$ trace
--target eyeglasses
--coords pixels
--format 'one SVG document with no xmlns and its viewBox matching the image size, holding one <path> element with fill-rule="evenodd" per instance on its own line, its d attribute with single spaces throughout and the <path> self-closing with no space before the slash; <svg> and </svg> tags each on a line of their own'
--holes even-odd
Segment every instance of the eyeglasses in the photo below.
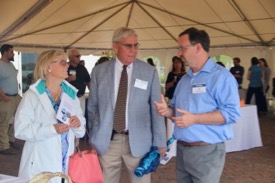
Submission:
<svg viewBox="0 0 275 183">
<path fill-rule="evenodd" d="M 179 46 L 178 50 L 181 51 L 185 51 L 189 46 L 193 46 L 197 44 L 198 43 L 190 43 L 192 44 L 184 45 Z"/>
<path fill-rule="evenodd" d="M 122 44 L 125 48 L 130 49 L 135 48 L 133 49 L 138 49 L 140 45 L 141 44 L 137 43 L 135 44 Z M 120 42 L 120 44 L 121 44 L 121 43 Z"/>
<path fill-rule="evenodd" d="M 65 60 L 60 60 L 62 61 L 54 61 L 50 63 L 58 63 L 63 66 L 65 66 L 69 64 L 70 63 Z"/>
</svg>

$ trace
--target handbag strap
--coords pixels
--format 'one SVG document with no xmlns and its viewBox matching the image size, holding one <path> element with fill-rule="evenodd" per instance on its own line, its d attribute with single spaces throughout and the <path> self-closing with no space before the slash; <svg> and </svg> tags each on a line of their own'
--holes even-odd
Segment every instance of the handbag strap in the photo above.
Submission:
<svg viewBox="0 0 275 183">
<path fill-rule="evenodd" d="M 88 153 L 92 153 L 97 154 L 96 149 L 95 149 L 90 141 L 90 139 L 91 139 L 89 134 L 86 128 L 85 133 L 86 134 L 87 134 L 89 139 L 89 143 L 88 141 L 89 146 L 87 147 L 90 147 L 86 150 L 88 150 Z M 75 147 L 76 152 L 78 153 L 79 157 L 82 157 L 82 152 L 84 151 L 81 151 L 79 145 Z M 86 148 L 86 140 L 85 142 L 85 150 Z"/>
</svg>

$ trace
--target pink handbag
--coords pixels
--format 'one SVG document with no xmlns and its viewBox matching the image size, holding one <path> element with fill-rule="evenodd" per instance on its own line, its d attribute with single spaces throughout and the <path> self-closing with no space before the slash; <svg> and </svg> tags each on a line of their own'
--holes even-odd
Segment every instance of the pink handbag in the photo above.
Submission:
<svg viewBox="0 0 275 183">
<path fill-rule="evenodd" d="M 103 176 L 102 172 L 96 151 L 95 149 L 80 151 L 79 147 L 78 150 L 74 154 L 69 157 L 69 164 L 68 173 L 73 183 L 102 183 L 103 181 Z"/>
</svg>

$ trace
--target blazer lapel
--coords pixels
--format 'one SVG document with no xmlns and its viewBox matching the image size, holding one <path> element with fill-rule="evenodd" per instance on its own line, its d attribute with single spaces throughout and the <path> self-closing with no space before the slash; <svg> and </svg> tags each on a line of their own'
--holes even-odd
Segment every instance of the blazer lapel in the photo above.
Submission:
<svg viewBox="0 0 275 183">
<path fill-rule="evenodd" d="M 130 92 L 129 101 L 134 101 L 135 99 L 135 91 L 136 91 L 134 86 L 135 84 L 136 78 L 138 77 L 139 73 L 138 71 L 140 71 L 138 62 L 136 60 L 133 62 L 133 66 L 132 75 L 130 86 L 131 84 Z M 130 107 L 131 107 L 131 105 L 127 106 Z"/>
<path fill-rule="evenodd" d="M 115 106 L 114 101 L 115 96 L 114 95 L 114 80 L 115 64 L 115 60 L 111 60 L 113 61 L 110 61 L 110 63 L 109 67 L 107 67 L 108 83 L 110 89 L 109 92 L 109 99 L 111 100 L 111 104 L 114 110 Z"/>
</svg>

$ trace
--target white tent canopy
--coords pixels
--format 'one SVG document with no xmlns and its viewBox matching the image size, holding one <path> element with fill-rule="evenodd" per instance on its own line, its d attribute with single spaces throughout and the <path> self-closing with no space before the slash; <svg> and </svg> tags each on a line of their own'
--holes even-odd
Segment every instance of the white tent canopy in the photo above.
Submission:
<svg viewBox="0 0 275 183">
<path fill-rule="evenodd" d="M 177 47 L 177 42 L 178 34 L 188 27 L 195 27 L 206 30 L 209 34 L 211 38 L 211 47 L 218 47 L 262 46 L 266 47 L 275 45 L 275 24 L 274 20 L 275 16 L 275 0 L 269 0 L 187 0 L 80 0 L 25 0 L 21 1 L 15 0 L 1 0 L 0 13 L 1 20 L 0 33 L 0 44 L 9 43 L 19 48 L 57 48 L 66 49 L 73 47 L 85 50 L 102 50 L 111 49 L 111 40 L 114 30 L 119 27 L 124 26 L 133 28 L 138 32 L 141 49 L 168 49 Z"/>
<path fill-rule="evenodd" d="M 271 69 L 275 71 L 275 54 L 274 50 L 275 42 L 275 0 L 0 0 L 0 15 L 1 19 L 0 34 L 0 45 L 6 43 L 12 44 L 17 51 L 39 52 L 46 49 L 52 48 L 66 50 L 72 47 L 80 49 L 82 54 L 92 54 L 101 55 L 103 51 L 111 50 L 111 41 L 114 30 L 122 26 L 130 27 L 137 31 L 139 43 L 141 44 L 139 54 L 139 58 L 152 55 L 157 56 L 163 63 L 167 70 L 171 65 L 171 58 L 177 54 L 177 49 L 178 45 L 177 40 L 179 34 L 187 28 L 192 27 L 207 30 L 211 39 L 211 43 L 210 56 L 224 54 L 233 57 L 237 56 L 241 58 L 242 64 L 247 70 L 250 65 L 250 58 L 254 56 L 266 58 L 270 62 Z"/>
</svg>

